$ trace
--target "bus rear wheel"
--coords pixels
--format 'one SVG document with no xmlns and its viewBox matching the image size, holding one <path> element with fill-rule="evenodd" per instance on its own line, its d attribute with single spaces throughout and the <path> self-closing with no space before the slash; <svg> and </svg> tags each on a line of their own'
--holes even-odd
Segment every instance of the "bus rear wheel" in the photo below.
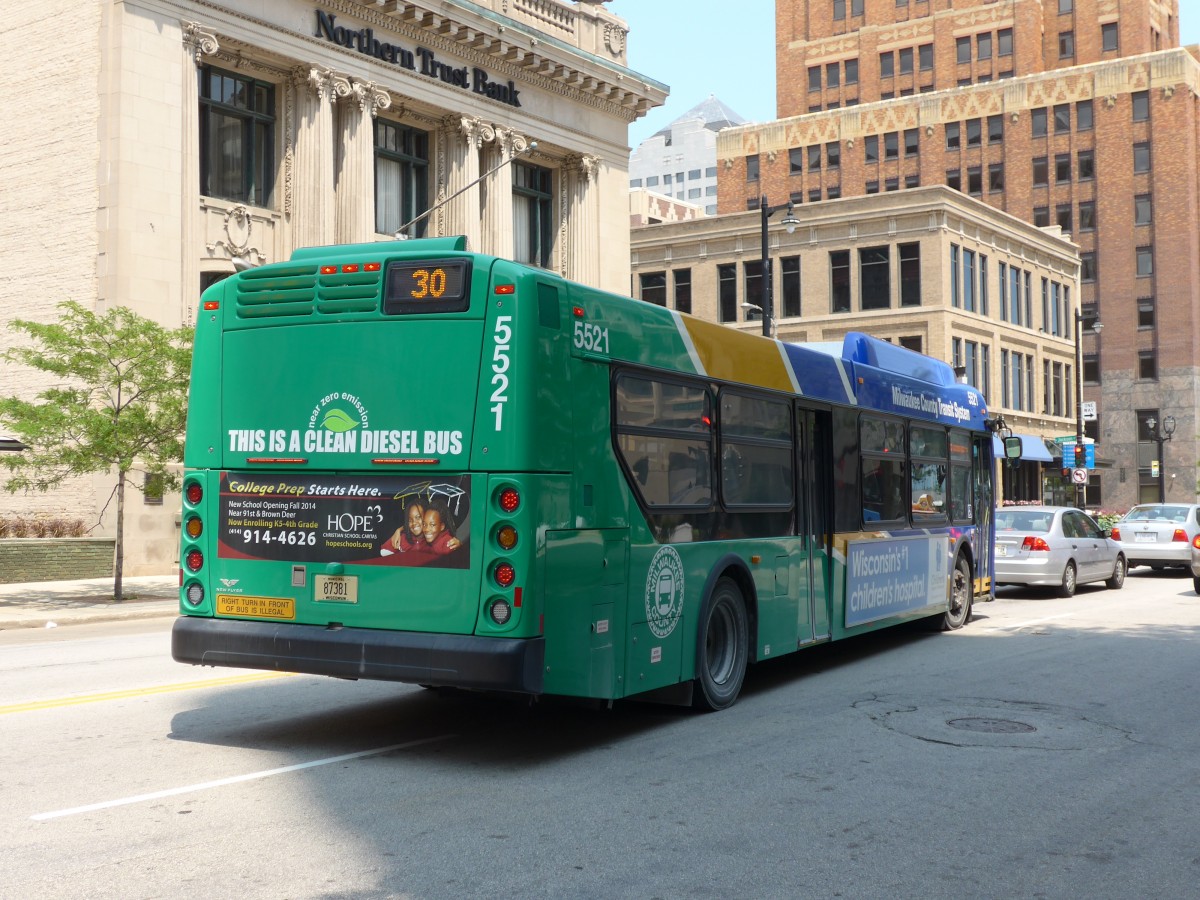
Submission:
<svg viewBox="0 0 1200 900">
<path fill-rule="evenodd" d="M 748 664 L 749 650 L 749 625 L 745 602 L 741 591 L 732 579 L 722 577 L 715 585 L 702 620 L 698 643 L 696 684 L 699 689 L 694 700 L 696 708 L 715 711 L 727 708 L 735 702 L 740 692 Z"/>
<path fill-rule="evenodd" d="M 973 600 L 973 582 L 970 565 L 966 557 L 961 554 L 956 557 L 951 577 L 949 607 L 947 611 L 940 619 L 940 631 L 956 630 L 964 626 L 970 617 Z"/>
</svg>

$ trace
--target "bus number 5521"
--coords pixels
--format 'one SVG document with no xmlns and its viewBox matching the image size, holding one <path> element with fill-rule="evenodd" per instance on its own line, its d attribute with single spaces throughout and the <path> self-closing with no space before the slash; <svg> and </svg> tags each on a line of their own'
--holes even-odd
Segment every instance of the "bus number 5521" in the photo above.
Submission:
<svg viewBox="0 0 1200 900">
<path fill-rule="evenodd" d="M 507 373 L 510 363 L 509 353 L 512 336 L 512 328 L 508 323 L 512 320 L 512 316 L 503 315 L 497 316 L 494 333 L 494 348 L 491 383 L 495 388 L 490 398 L 491 410 L 495 416 L 495 430 L 500 432 L 502 425 L 502 416 L 504 405 L 508 401 L 507 392 L 509 381 Z"/>
<path fill-rule="evenodd" d="M 601 353 L 609 353 L 609 334 L 607 328 L 575 320 L 574 327 L 573 343 L 576 348 Z"/>
</svg>

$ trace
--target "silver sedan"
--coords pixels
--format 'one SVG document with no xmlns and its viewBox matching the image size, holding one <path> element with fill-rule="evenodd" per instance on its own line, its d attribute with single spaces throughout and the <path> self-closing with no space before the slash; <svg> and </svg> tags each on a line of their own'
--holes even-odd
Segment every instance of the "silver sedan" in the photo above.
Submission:
<svg viewBox="0 0 1200 900">
<path fill-rule="evenodd" d="M 1191 562 L 1191 543 L 1200 533 L 1200 505 L 1180 503 L 1153 503 L 1134 506 L 1113 528 L 1113 538 L 1119 542 L 1131 568 L 1140 565 L 1147 565 L 1157 569 L 1167 567 L 1189 567 Z"/>
<path fill-rule="evenodd" d="M 1003 507 L 996 512 L 995 580 L 997 585 L 1018 584 L 1056 588 L 1061 597 L 1073 596 L 1078 584 L 1103 581 L 1111 588 L 1118 589 L 1123 586 L 1127 569 L 1126 558 L 1119 545 L 1086 514 L 1077 508 L 1045 506 Z"/>
</svg>

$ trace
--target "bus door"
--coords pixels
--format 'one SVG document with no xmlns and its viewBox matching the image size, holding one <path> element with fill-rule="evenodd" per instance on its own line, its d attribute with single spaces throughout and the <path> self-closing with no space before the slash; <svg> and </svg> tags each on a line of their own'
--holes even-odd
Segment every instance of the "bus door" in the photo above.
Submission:
<svg viewBox="0 0 1200 900">
<path fill-rule="evenodd" d="M 994 493 L 993 488 L 995 464 L 991 450 L 992 435 L 988 433 L 976 436 L 973 443 L 973 480 L 972 499 L 977 527 L 976 552 L 976 594 L 986 594 L 989 600 L 994 593 L 993 572 L 994 540 Z"/>
<path fill-rule="evenodd" d="M 832 569 L 831 516 L 832 455 L 830 441 L 831 429 L 830 414 L 826 410 L 798 408 L 796 425 L 797 479 L 797 532 L 800 539 L 799 606 L 799 645 L 829 640 L 831 636 Z"/>
</svg>

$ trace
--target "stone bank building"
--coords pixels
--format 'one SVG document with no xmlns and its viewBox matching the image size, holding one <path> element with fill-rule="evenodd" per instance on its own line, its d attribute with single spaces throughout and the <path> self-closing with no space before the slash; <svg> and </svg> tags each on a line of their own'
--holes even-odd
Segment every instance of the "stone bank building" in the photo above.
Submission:
<svg viewBox="0 0 1200 900">
<path fill-rule="evenodd" d="M 170 327 L 193 323 L 201 291 L 243 265 L 285 260 L 297 247 L 428 235 L 466 234 L 471 248 L 548 268 L 568 278 L 623 293 L 629 284 L 628 125 L 665 99 L 667 87 L 627 68 L 627 26 L 596 0 L 283 0 L 255 3 L 196 0 L 21 0 L 6 4 L 0 51 L 10 68 L 0 90 L 5 139 L 0 155 L 0 255 L 5 269 L 2 322 L 17 318 L 51 321 L 60 302 L 74 299 L 101 312 L 122 305 Z M 126 574 L 170 572 L 178 553 L 178 499 L 128 495 Z M 101 515 L 116 478 L 83 478 L 47 495 L 0 495 L 0 515 L 71 516 L 112 534 L 115 504 Z M 41 386 L 32 372 L 0 364 L 0 391 L 33 396 Z M 0 352 L 17 340 L 9 328 L 0 328 Z"/>
</svg>

